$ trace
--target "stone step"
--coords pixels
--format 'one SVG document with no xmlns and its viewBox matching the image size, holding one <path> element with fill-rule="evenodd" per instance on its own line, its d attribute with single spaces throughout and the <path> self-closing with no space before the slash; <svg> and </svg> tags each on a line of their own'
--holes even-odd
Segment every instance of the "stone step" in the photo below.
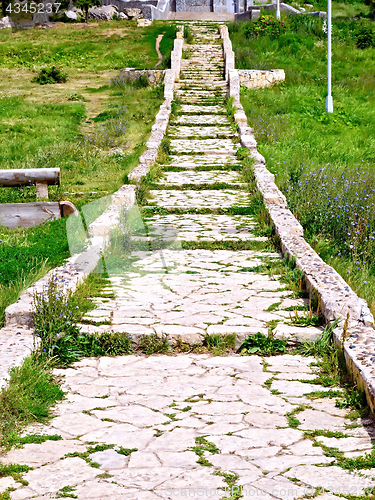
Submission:
<svg viewBox="0 0 375 500">
<path fill-rule="evenodd" d="M 241 185 L 240 174 L 236 171 L 231 171 L 211 170 L 209 171 L 202 171 L 194 172 L 188 171 L 172 172 L 174 171 L 164 172 L 163 177 L 157 181 L 158 186 L 174 186 L 188 184 L 213 184 L 217 183 L 236 184 Z"/>
<path fill-rule="evenodd" d="M 113 311 L 112 330 L 130 333 L 136 340 L 142 333 L 168 334 L 172 342 L 180 339 L 190 343 L 201 342 L 204 334 L 219 333 L 236 333 L 242 341 L 246 335 L 261 332 L 268 333 L 267 325 L 271 321 L 285 321 L 285 311 L 275 310 L 265 311 L 277 301 L 281 307 L 290 307 L 291 303 L 297 306 L 304 302 L 299 299 L 289 299 L 288 293 L 279 291 L 284 285 L 274 277 L 248 272 L 238 272 L 244 268 L 255 268 L 263 263 L 262 257 L 274 258 L 278 254 L 249 251 L 203 250 L 172 250 L 167 248 L 161 251 L 137 252 L 130 254 L 133 269 L 138 272 L 128 273 L 124 272 L 125 282 L 118 276 L 111 280 L 116 300 L 109 304 Z M 259 370 L 261 374 L 261 366 L 259 362 Z"/>
<path fill-rule="evenodd" d="M 216 210 L 221 208 L 240 207 L 244 207 L 249 206 L 249 194 L 245 192 L 232 189 L 225 189 L 221 190 L 151 190 L 150 194 L 152 198 L 148 200 L 159 207 L 167 209 L 207 209 Z"/>
<path fill-rule="evenodd" d="M 213 125 L 228 125 L 232 123 L 227 116 L 223 115 L 180 115 L 175 118 L 171 124 L 193 124 L 200 125 L 198 124 Z"/>
<path fill-rule="evenodd" d="M 189 85 L 197 88 L 200 88 L 208 86 L 214 91 L 218 88 L 223 88 L 227 93 L 227 83 L 225 80 L 221 80 L 212 82 L 211 80 L 199 80 L 189 79 L 189 82 L 187 83 L 183 81 L 176 82 L 176 86 L 177 90 L 181 86 Z"/>
<path fill-rule="evenodd" d="M 167 165 L 161 165 L 161 167 L 172 167 L 184 169 L 194 169 L 198 167 L 224 166 L 229 165 L 229 166 L 240 165 L 240 161 L 233 154 L 229 155 L 217 154 L 219 155 L 211 154 L 202 155 L 197 153 L 196 155 L 180 155 L 182 156 L 172 155 L 170 157 L 170 163 Z"/>
<path fill-rule="evenodd" d="M 172 153 L 194 153 L 199 152 L 203 153 L 208 152 L 215 152 L 228 154 L 235 153 L 238 149 L 231 139 L 222 139 L 219 141 L 216 139 L 171 139 L 170 144 L 170 148 Z"/>
<path fill-rule="evenodd" d="M 228 126 L 171 126 L 168 132 L 170 138 L 176 138 L 199 137 L 209 137 L 213 138 L 218 137 L 229 138 L 235 135 L 233 129 Z"/>
<path fill-rule="evenodd" d="M 145 226 L 137 231 L 132 231 L 132 241 L 149 241 L 153 243 L 162 241 L 166 242 L 171 241 L 232 241 L 236 240 L 241 241 L 263 241 L 267 239 L 263 237 L 256 237 L 253 233 L 256 227 L 256 224 L 251 216 L 244 215 L 236 216 L 212 214 L 184 214 L 183 216 L 176 214 L 169 214 L 165 215 L 157 215 L 143 219 Z"/>
<path fill-rule="evenodd" d="M 187 104 L 183 104 L 179 107 L 181 107 L 181 111 L 184 113 L 205 114 L 213 114 L 215 113 L 226 114 L 226 110 L 224 106 L 215 105 L 203 106 L 193 105 Z"/>
<path fill-rule="evenodd" d="M 178 96 L 189 98 L 192 97 L 213 98 L 218 97 L 222 98 L 225 94 L 224 90 L 220 88 L 215 91 L 211 90 L 193 90 L 178 89 L 175 91 Z"/>
</svg>

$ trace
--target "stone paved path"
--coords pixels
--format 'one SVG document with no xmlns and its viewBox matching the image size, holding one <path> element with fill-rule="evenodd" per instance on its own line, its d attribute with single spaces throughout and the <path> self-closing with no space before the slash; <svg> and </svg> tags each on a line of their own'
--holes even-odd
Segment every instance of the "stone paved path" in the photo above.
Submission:
<svg viewBox="0 0 375 500">
<path fill-rule="evenodd" d="M 207 354 L 181 354 L 177 356 L 156 355 L 148 358 L 135 355 L 115 358 L 85 359 L 68 369 L 54 371 L 63 377 L 67 399 L 56 407 L 56 417 L 47 425 L 28 428 L 27 433 L 59 434 L 62 440 L 26 445 L 0 457 L 0 462 L 26 464 L 34 468 L 23 475 L 24 485 L 10 478 L 0 478 L 0 492 L 11 486 L 13 500 L 34 498 L 43 499 L 74 495 L 80 499 L 103 499 L 116 498 L 150 500 L 162 498 L 238 498 L 239 490 L 244 498 L 281 499 L 305 498 L 314 493 L 319 500 L 335 499 L 340 494 L 365 495 L 365 488 L 375 486 L 373 469 L 349 472 L 335 465 L 322 446 L 340 449 L 348 457 L 356 457 L 372 449 L 375 428 L 372 420 L 352 421 L 345 418 L 346 410 L 336 408 L 334 399 L 310 397 L 305 394 L 328 389 L 311 382 L 316 376 L 311 365 L 315 359 L 289 355 L 268 358 L 232 356 L 214 357 Z M 280 259 L 277 253 L 261 250 L 265 238 L 255 236 L 256 222 L 250 215 L 235 215 L 235 207 L 247 206 L 249 199 L 238 171 L 230 169 L 239 163 L 234 154 L 239 144 L 225 111 L 222 92 L 215 92 L 215 88 L 224 88 L 222 52 L 216 27 L 192 24 L 197 43 L 190 46 L 190 58 L 183 60 L 178 96 L 180 106 L 170 130 L 172 152 L 164 174 L 153 190 L 150 205 L 166 208 L 168 212 L 146 216 L 147 231 L 137 228 L 132 235 L 134 241 L 171 244 L 161 251 L 138 251 L 130 255 L 129 267 L 110 277 L 115 298 L 97 298 L 97 308 L 89 313 L 82 328 L 93 333 L 111 330 L 130 333 L 135 338 L 148 333 L 167 334 L 170 341 L 201 342 L 206 334 L 236 333 L 238 345 L 247 334 L 268 331 L 270 324 L 276 324 L 276 336 L 315 338 L 322 329 L 291 326 L 289 308 L 304 305 L 304 300 L 294 298 L 277 277 L 261 273 L 257 268 L 268 259 Z M 235 243 L 258 245 L 257 250 L 233 249 Z M 201 92 L 202 81 L 211 83 L 214 90 Z M 207 243 L 230 245 L 212 249 L 205 247 Z M 217 208 L 228 207 L 228 214 L 219 214 Z M 306 431 L 315 431 L 316 437 L 307 436 Z"/>
</svg>

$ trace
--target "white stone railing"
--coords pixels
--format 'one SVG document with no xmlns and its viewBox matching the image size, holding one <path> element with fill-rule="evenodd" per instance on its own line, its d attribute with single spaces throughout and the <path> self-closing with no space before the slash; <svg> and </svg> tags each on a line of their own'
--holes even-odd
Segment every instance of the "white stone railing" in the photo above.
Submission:
<svg viewBox="0 0 375 500">
<path fill-rule="evenodd" d="M 239 128 L 241 145 L 248 148 L 254 160 L 254 172 L 258 188 L 262 195 L 267 209 L 280 241 L 283 254 L 295 258 L 297 268 L 304 273 L 307 288 L 309 292 L 315 291 L 319 296 L 322 313 L 328 323 L 339 319 L 339 325 L 334 331 L 334 338 L 337 345 L 343 343 L 344 353 L 347 365 L 360 389 L 364 390 L 371 409 L 375 411 L 375 373 L 374 364 L 371 359 L 375 350 L 375 338 L 374 319 L 365 300 L 358 297 L 341 276 L 330 266 L 324 262 L 304 239 L 302 226 L 292 213 L 287 207 L 287 200 L 275 184 L 274 175 L 268 171 L 264 157 L 257 150 L 257 145 L 253 129 L 248 126 L 247 119 L 240 101 L 240 80 L 238 71 L 230 68 L 232 64 L 232 50 L 227 28 L 220 26 L 220 33 L 223 40 L 224 52 L 224 57 L 228 59 L 229 65 L 225 60 L 225 66 L 228 70 L 229 95 L 233 97 L 236 110 L 234 118 Z M 344 322 L 348 318 L 349 335 L 346 339 L 342 339 Z"/>
</svg>

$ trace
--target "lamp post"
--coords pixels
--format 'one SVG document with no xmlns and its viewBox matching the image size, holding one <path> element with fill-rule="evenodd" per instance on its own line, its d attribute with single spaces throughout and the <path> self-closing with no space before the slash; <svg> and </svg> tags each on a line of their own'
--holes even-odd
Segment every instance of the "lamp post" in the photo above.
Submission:
<svg viewBox="0 0 375 500">
<path fill-rule="evenodd" d="M 331 10 L 331 0 L 328 0 L 328 9 L 327 16 L 328 20 L 327 25 L 327 85 L 326 110 L 327 113 L 333 113 L 333 101 L 331 93 L 331 38 L 332 28 L 331 17 L 332 19 Z"/>
<path fill-rule="evenodd" d="M 279 19 L 280 19 L 280 0 L 277 0 L 276 5 L 276 18 Z"/>
</svg>

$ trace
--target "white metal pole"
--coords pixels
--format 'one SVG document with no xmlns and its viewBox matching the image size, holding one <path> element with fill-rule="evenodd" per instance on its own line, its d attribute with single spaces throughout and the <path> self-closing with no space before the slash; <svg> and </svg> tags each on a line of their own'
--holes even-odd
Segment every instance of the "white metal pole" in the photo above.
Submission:
<svg viewBox="0 0 375 500">
<path fill-rule="evenodd" d="M 279 19 L 280 19 L 280 0 L 277 0 L 276 5 L 276 18 Z"/>
<path fill-rule="evenodd" d="M 331 93 L 331 42 L 332 24 L 331 19 L 332 21 L 331 6 L 331 0 L 328 0 L 327 25 L 327 87 L 326 108 L 326 113 L 333 113 L 333 101 Z"/>
</svg>

